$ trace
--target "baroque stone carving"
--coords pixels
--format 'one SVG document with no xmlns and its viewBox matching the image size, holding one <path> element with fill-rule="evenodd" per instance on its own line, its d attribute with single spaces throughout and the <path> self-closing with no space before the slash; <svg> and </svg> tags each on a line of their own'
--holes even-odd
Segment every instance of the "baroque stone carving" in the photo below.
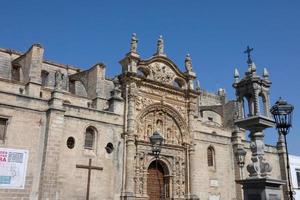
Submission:
<svg viewBox="0 0 300 200">
<path fill-rule="evenodd" d="M 168 84 L 172 85 L 173 79 L 174 81 L 175 73 L 170 68 L 162 63 L 152 63 L 154 64 L 150 64 L 148 67 L 150 70 L 151 78 L 156 81 L 160 82 L 164 84 Z"/>
</svg>

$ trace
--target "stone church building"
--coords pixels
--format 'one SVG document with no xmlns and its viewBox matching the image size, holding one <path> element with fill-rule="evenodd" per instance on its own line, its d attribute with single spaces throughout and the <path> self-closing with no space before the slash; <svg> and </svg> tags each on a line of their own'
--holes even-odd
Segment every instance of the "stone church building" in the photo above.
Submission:
<svg viewBox="0 0 300 200">
<path fill-rule="evenodd" d="M 260 77 L 256 72 L 255 63 L 250 63 L 245 67 L 246 75 L 240 78 L 239 71 L 235 71 L 233 80 L 237 95 L 237 100 L 227 100 L 225 90 L 221 89 L 215 94 L 207 92 L 197 83 L 190 55 L 186 56 L 183 67 L 179 67 L 168 58 L 164 50 L 164 41 L 162 37 L 158 39 L 156 52 L 148 59 L 141 58 L 137 50 L 138 39 L 134 33 L 131 39 L 130 50 L 120 62 L 121 73 L 112 78 L 105 77 L 106 66 L 102 63 L 98 63 L 86 70 L 44 59 L 44 48 L 39 44 L 34 44 L 24 53 L 9 49 L 0 49 L 0 157 L 6 149 L 25 150 L 29 153 L 25 164 L 24 184 L 22 188 L 5 187 L 15 175 L 0 163 L 0 199 L 10 200 L 14 199 L 51 200 L 107 200 L 132 199 L 145 200 L 168 199 L 232 200 L 242 199 L 241 186 L 235 181 L 249 177 L 246 167 L 251 161 L 251 143 L 247 138 L 247 132 L 233 124 L 236 119 L 253 115 L 253 109 L 263 109 L 262 114 L 269 118 L 269 88 L 271 84 L 267 70 Z M 277 146 L 264 145 L 265 160 L 273 167 L 269 177 L 284 180 L 286 175 L 282 141 L 279 139 Z M 164 138 L 159 159 L 154 158 L 149 138 L 156 131 Z M 240 168 L 236 160 L 236 152 L 239 147 L 247 150 L 245 167 Z M 260 88 L 260 93 L 255 92 L 256 96 L 251 96 L 249 89 Z M 240 98 L 242 92 L 246 98 Z M 255 97 L 262 97 L 260 101 Z"/>
</svg>

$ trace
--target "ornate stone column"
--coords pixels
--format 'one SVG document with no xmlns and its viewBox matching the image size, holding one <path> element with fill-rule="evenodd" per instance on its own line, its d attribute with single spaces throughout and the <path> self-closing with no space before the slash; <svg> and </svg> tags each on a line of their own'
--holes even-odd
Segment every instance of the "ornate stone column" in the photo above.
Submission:
<svg viewBox="0 0 300 200">
<path fill-rule="evenodd" d="M 135 139 L 134 135 L 135 125 L 135 91 L 136 85 L 135 83 L 131 83 L 130 85 L 128 97 L 128 107 L 127 126 L 127 130 L 126 151 L 126 167 L 125 171 L 126 175 L 125 182 L 125 199 L 134 199 L 134 167 L 135 147 Z"/>
</svg>

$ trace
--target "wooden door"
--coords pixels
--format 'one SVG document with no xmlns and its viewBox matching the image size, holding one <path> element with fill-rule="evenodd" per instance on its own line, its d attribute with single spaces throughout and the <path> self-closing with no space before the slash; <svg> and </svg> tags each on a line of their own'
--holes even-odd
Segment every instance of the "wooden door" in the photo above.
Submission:
<svg viewBox="0 0 300 200">
<path fill-rule="evenodd" d="M 166 181 L 164 178 L 164 172 L 162 166 L 158 163 L 156 167 L 156 163 L 155 161 L 149 166 L 148 170 L 147 187 L 147 191 L 149 198 L 149 200 L 158 200 L 165 199 L 166 195 L 165 193 L 166 189 L 167 186 Z"/>
</svg>

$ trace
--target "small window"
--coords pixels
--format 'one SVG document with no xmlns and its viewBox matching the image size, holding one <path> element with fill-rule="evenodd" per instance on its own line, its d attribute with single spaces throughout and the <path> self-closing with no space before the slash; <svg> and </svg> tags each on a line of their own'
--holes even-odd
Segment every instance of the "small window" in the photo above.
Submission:
<svg viewBox="0 0 300 200">
<path fill-rule="evenodd" d="M 300 187 L 300 169 L 297 169 L 296 171 L 297 183 L 299 189 Z"/>
<path fill-rule="evenodd" d="M 15 81 L 20 81 L 20 69 L 21 67 L 17 65 L 13 65 L 12 67 L 11 74 L 11 79 Z"/>
<path fill-rule="evenodd" d="M 207 150 L 207 155 L 208 165 L 209 167 L 213 167 L 215 165 L 214 160 L 214 149 L 211 147 L 210 146 Z"/>
<path fill-rule="evenodd" d="M 86 149 L 92 149 L 94 148 L 95 136 L 95 132 L 93 128 L 92 127 L 88 127 L 86 130 L 85 136 L 85 140 L 84 147 Z"/>
<path fill-rule="evenodd" d="M 212 117 L 208 117 L 208 119 L 209 121 L 213 122 L 213 118 Z"/>
<path fill-rule="evenodd" d="M 47 86 L 48 84 L 48 80 L 49 72 L 45 71 L 47 70 L 42 70 L 41 75 L 42 82 L 42 86 Z"/>
<path fill-rule="evenodd" d="M 69 137 L 67 140 L 67 146 L 69 149 L 73 149 L 75 145 L 75 141 L 74 137 Z"/>
<path fill-rule="evenodd" d="M 0 118 L 0 141 L 4 141 L 5 139 L 6 131 L 7 123 L 7 119 L 3 118 Z"/>
<path fill-rule="evenodd" d="M 114 148 L 113 144 L 112 143 L 108 143 L 105 148 L 107 153 L 109 154 L 113 152 Z"/>
</svg>

